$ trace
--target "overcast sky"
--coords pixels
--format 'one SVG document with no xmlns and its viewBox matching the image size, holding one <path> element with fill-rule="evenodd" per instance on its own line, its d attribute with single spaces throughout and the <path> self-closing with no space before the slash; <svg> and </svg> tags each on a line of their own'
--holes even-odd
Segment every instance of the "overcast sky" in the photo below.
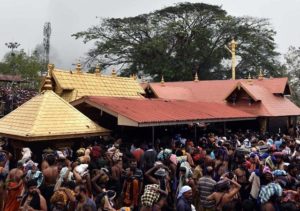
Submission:
<svg viewBox="0 0 300 211">
<path fill-rule="evenodd" d="M 85 30 L 92 25 L 96 25 L 100 20 L 95 17 L 115 17 L 134 16 L 139 14 L 146 13 L 166 7 L 182 1 L 172 0 L 0 0 L 0 28 L 1 32 L 0 37 L 0 59 L 8 50 L 4 43 L 13 41 L 21 44 L 20 49 L 22 48 L 27 52 L 31 52 L 37 44 L 43 43 L 43 26 L 45 22 L 50 21 L 52 26 L 50 62 L 55 64 L 56 67 L 67 69 L 73 69 L 72 63 L 76 63 L 80 58 L 84 58 L 85 54 L 92 44 L 83 44 L 81 40 L 76 40 L 70 35 L 79 31 Z M 203 1 L 188 1 L 191 2 L 202 2 L 211 4 L 220 5 L 231 15 L 238 16 L 251 16 L 264 18 L 268 18 L 277 32 L 276 41 L 279 53 L 285 54 L 290 45 L 300 47 L 300 0 L 205 0 Z"/>
</svg>

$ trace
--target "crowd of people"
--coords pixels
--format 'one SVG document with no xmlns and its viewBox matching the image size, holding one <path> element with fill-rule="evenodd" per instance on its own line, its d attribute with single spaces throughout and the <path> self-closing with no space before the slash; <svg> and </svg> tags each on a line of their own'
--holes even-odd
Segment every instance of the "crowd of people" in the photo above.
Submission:
<svg viewBox="0 0 300 211">
<path fill-rule="evenodd" d="M 1 86 L 0 89 L 0 114 L 3 115 L 4 115 L 15 109 L 24 103 L 29 100 L 37 94 L 37 91 L 35 90 L 28 89 L 17 87 L 5 86 Z"/>
<path fill-rule="evenodd" d="M 21 157 L 13 168 L 13 157 L 4 147 L 0 153 L 0 210 L 10 211 L 21 210 L 44 210 L 63 211 L 74 210 L 87 211 L 104 210 L 108 211 L 123 210 L 157 211 L 164 210 L 190 211 L 195 210 L 204 211 L 239 210 L 250 211 L 254 210 L 269 211 L 286 210 L 300 210 L 300 138 L 281 134 L 267 134 L 261 135 L 248 131 L 248 133 L 237 133 L 226 136 L 221 136 L 211 133 L 204 135 L 195 143 L 178 135 L 166 141 L 158 141 L 153 144 L 139 142 L 133 143 L 129 148 L 120 138 L 110 143 L 97 141 L 88 144 L 84 143 L 77 149 L 66 148 L 54 149 L 44 149 L 41 161 L 34 155 L 29 148 L 23 148 Z"/>
</svg>

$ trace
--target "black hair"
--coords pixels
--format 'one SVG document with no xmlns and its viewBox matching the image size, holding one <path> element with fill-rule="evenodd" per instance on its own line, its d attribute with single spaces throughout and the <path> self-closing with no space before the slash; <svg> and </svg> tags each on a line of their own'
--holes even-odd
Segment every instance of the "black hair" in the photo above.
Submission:
<svg viewBox="0 0 300 211">
<path fill-rule="evenodd" d="M 253 201 L 249 199 L 248 200 L 244 200 L 242 203 L 242 210 L 245 211 L 253 211 L 255 207 L 255 205 Z"/>
<path fill-rule="evenodd" d="M 50 166 L 55 164 L 56 158 L 54 154 L 50 154 L 46 156 L 46 160 Z"/>
<path fill-rule="evenodd" d="M 79 185 L 79 191 L 82 192 L 87 193 L 87 188 L 83 185 Z"/>
<path fill-rule="evenodd" d="M 280 210 L 283 210 L 296 211 L 298 210 L 296 204 L 291 202 L 288 202 L 280 204 Z"/>
<path fill-rule="evenodd" d="M 27 181 L 26 184 L 27 188 L 29 188 L 33 186 L 37 186 L 37 181 L 35 179 L 31 179 Z"/>
<path fill-rule="evenodd" d="M 66 181 L 68 182 L 64 182 L 63 181 L 62 186 L 68 188 L 72 190 L 74 190 L 76 186 L 76 183 L 73 181 Z"/>
</svg>

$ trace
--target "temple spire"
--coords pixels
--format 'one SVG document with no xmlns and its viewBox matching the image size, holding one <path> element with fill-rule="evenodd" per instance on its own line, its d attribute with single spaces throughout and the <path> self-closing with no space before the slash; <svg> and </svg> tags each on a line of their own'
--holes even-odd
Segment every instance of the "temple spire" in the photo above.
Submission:
<svg viewBox="0 0 300 211">
<path fill-rule="evenodd" d="M 95 75 L 97 75 L 97 76 L 101 74 L 101 72 L 99 64 L 97 64 L 95 70 Z"/>
<path fill-rule="evenodd" d="M 54 68 L 54 65 L 52 64 L 48 64 L 48 69 L 47 74 L 45 80 L 45 82 L 42 88 L 42 92 L 44 90 L 51 90 L 53 89 L 51 77 L 51 72 Z"/>
<path fill-rule="evenodd" d="M 264 77 L 262 69 L 260 69 L 260 72 L 258 78 L 259 80 L 263 80 Z"/>
<path fill-rule="evenodd" d="M 252 79 L 250 74 L 249 72 L 247 83 L 248 81 L 248 84 L 252 85 Z"/>
<path fill-rule="evenodd" d="M 133 74 L 133 79 L 136 80 L 137 80 L 137 74 Z"/>
<path fill-rule="evenodd" d="M 232 80 L 235 80 L 236 78 L 236 51 L 237 43 L 234 39 L 234 37 L 230 43 L 229 42 L 229 47 L 225 45 L 225 48 L 231 53 L 232 59 L 231 57 L 232 63 Z"/>
<path fill-rule="evenodd" d="M 111 75 L 115 77 L 116 76 L 116 72 L 114 68 L 113 67 Z"/>
<path fill-rule="evenodd" d="M 198 75 L 197 71 L 195 74 L 194 81 L 197 82 L 199 81 Z"/>
<path fill-rule="evenodd" d="M 161 85 L 164 86 L 165 84 L 164 85 L 165 81 L 164 80 L 164 76 L 162 74 L 161 81 Z"/>
<path fill-rule="evenodd" d="M 77 73 L 81 73 L 81 64 L 79 63 L 77 63 L 76 70 Z"/>
</svg>

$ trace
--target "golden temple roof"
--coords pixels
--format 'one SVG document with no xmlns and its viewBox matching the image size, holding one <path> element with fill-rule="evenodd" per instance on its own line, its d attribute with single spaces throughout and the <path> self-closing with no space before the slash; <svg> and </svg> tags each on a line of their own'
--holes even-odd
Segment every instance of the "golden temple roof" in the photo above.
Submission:
<svg viewBox="0 0 300 211">
<path fill-rule="evenodd" d="M 26 141 L 46 140 L 59 139 L 82 137 L 98 135 L 104 135 L 110 132 L 106 129 L 99 126 L 80 112 L 67 102 L 61 98 L 51 90 L 47 90 L 28 101 L 24 104 L 7 115 L 0 119 L 0 135 L 3 136 Z"/>
<path fill-rule="evenodd" d="M 80 73 L 76 72 L 59 70 L 60 69 L 52 68 L 51 74 L 54 84 L 54 91 L 63 98 L 67 101 L 70 102 L 80 98 L 84 96 L 98 96 L 121 97 L 128 97 L 141 98 L 145 92 L 139 84 L 138 81 L 128 77 L 121 77 L 114 75 L 109 75 L 86 73 L 82 71 Z"/>
</svg>

